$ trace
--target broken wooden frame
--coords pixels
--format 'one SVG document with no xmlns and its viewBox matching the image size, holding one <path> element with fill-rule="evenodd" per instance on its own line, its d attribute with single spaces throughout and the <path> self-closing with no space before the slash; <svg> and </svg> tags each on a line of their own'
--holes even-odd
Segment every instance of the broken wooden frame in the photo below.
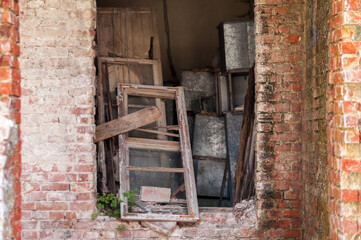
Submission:
<svg viewBox="0 0 361 240">
<path fill-rule="evenodd" d="M 120 84 L 118 88 L 119 104 L 119 115 L 123 116 L 128 114 L 128 96 L 132 96 L 154 98 L 158 100 L 165 99 L 175 100 L 177 113 L 179 136 L 180 141 L 172 141 L 155 139 L 133 138 L 129 137 L 125 134 L 119 135 L 120 167 L 120 195 L 130 190 L 130 176 L 129 171 L 142 171 L 165 172 L 170 172 L 183 173 L 185 187 L 188 215 L 172 214 L 142 213 L 132 213 L 128 211 L 128 203 L 127 198 L 121 205 L 121 219 L 126 220 L 141 220 L 190 222 L 196 222 L 199 218 L 198 205 L 191 149 L 189 135 L 183 87 L 162 87 L 142 85 Z M 174 152 L 181 152 L 181 156 L 183 168 L 142 167 L 129 166 L 129 148 L 138 149 L 146 149 L 167 151 Z"/>
<path fill-rule="evenodd" d="M 123 83 L 140 84 L 163 85 L 163 80 L 161 72 L 161 63 L 159 59 L 155 60 L 147 59 L 123 58 L 115 57 L 99 57 L 98 60 L 97 98 L 97 124 L 100 125 L 106 122 L 114 120 L 112 113 L 113 101 L 111 98 L 111 92 L 115 92 L 118 84 Z M 101 192 L 111 192 L 115 193 L 115 189 L 118 166 L 118 161 L 114 161 L 113 158 L 115 151 L 115 142 L 113 138 L 107 141 L 100 141 L 97 143 L 98 155 L 98 164 L 101 174 L 102 172 L 101 185 Z M 166 124 L 165 104 L 160 99 L 156 99 L 156 105 L 159 109 L 161 113 L 161 117 L 157 121 L 157 126 L 165 126 Z M 115 74 L 117 76 L 110 76 L 109 67 L 120 66 L 121 70 Z M 166 139 L 166 136 L 159 134 L 157 139 Z M 131 71 L 132 66 L 136 66 L 136 71 Z M 146 74 L 148 80 L 144 79 Z M 106 115 L 108 115 L 108 119 L 106 119 Z M 115 175 L 111 173 L 115 171 Z M 152 79 L 149 81 L 149 76 Z M 144 109 L 144 106 L 139 107 Z M 147 71 L 150 69 L 151 73 Z"/>
</svg>

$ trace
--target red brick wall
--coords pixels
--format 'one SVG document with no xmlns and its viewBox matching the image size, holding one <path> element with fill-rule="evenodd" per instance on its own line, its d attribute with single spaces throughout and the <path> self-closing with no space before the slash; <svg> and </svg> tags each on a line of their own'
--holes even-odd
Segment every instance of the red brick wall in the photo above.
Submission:
<svg viewBox="0 0 361 240">
<path fill-rule="evenodd" d="M 18 16 L 19 12 L 18 7 L 18 2 L 15 0 L 1 0 L 0 3 L 0 210 L 1 214 L 0 225 L 0 239 L 20 239 L 20 218 L 21 214 L 20 207 L 21 200 L 20 191 L 20 176 L 21 172 L 20 159 L 20 149 L 21 143 L 19 139 L 20 131 L 20 75 L 18 59 L 20 52 L 18 44 L 19 42 L 19 36 L 18 29 L 19 25 Z"/>
<path fill-rule="evenodd" d="M 302 204 L 301 151 L 301 82 L 304 45 L 302 40 L 303 34 L 303 18 L 304 6 L 301 0 L 286 1 L 278 0 L 255 0 L 256 39 L 256 68 L 257 134 L 257 169 L 256 178 L 258 206 L 258 219 L 260 228 L 264 230 L 264 238 L 281 238 L 290 237 L 298 239 L 302 238 L 301 208 Z"/>
<path fill-rule="evenodd" d="M 328 42 L 329 38 L 329 22 L 331 11 L 331 3 L 326 1 L 307 1 L 305 5 L 305 56 L 304 75 L 302 81 L 302 140 L 303 184 L 304 193 L 303 197 L 304 239 L 326 239 L 329 235 L 328 191 L 329 183 L 328 178 L 327 137 L 327 129 L 328 125 L 327 116 L 327 92 L 328 82 L 329 46 Z"/>
<path fill-rule="evenodd" d="M 191 239 L 248 238 L 341 239 L 350 239 L 361 230 L 361 150 L 360 143 L 361 95 L 360 52 L 361 48 L 360 1 L 312 1 L 312 11 L 308 1 L 296 0 L 255 0 L 256 42 L 257 159 L 256 187 L 258 227 L 250 214 L 237 223 L 232 212 L 202 213 L 200 223 L 179 225 L 172 236 L 172 240 L 184 237 Z M 125 223 L 104 218 L 91 222 L 90 215 L 95 211 L 95 148 L 93 143 L 94 125 L 94 87 L 93 44 L 95 21 L 95 0 L 60 1 L 21 0 L 21 43 L 22 49 L 21 64 L 23 80 L 22 135 L 23 144 L 22 203 L 22 238 L 27 239 L 49 238 L 53 239 L 68 238 L 91 239 L 123 237 L 127 238 L 148 239 L 152 237 L 162 237 L 136 223 Z M 0 117 L 5 116 L 10 130 L 19 122 L 19 85 L 8 85 L 19 76 L 13 70 L 10 77 L 0 81 L 1 102 L 6 108 L 1 108 Z M 15 56 L 1 61 L 0 71 L 19 68 Z M 5 42 L 12 41 L 14 45 L 0 44 L 11 56 L 17 55 L 16 38 L 6 37 Z M 5 33 L 16 24 L 15 18 L 1 18 L 9 21 L 1 25 L 10 26 L 0 29 Z M 0 144 L 0 159 L 7 155 L 3 150 L 13 138 L 5 138 Z M 307 50 L 313 39 L 313 28 L 311 14 L 313 14 L 318 36 L 314 44 Z M 4 175 L 19 160 L 20 155 L 15 152 L 10 165 L 6 165 Z M 127 224 L 127 231 L 120 232 L 115 229 L 122 224 Z M 6 176 L 16 176 L 20 173 L 15 170 Z M 15 195 L 20 188 L 14 179 Z M 9 71 L 3 71 L 5 77 Z"/>
<path fill-rule="evenodd" d="M 330 187 L 329 188 L 330 230 L 330 235 L 332 239 L 359 239 L 361 235 L 361 142 L 360 134 L 361 128 L 361 70 L 360 61 L 361 39 L 360 33 L 361 27 L 361 8 L 360 1 L 355 0 L 341 1 L 337 1 L 331 0 L 332 8 L 331 17 L 329 25 L 330 31 L 330 41 L 329 52 L 330 56 L 329 69 L 329 80 L 327 114 L 328 112 L 328 159 L 330 167 L 329 174 Z"/>
</svg>

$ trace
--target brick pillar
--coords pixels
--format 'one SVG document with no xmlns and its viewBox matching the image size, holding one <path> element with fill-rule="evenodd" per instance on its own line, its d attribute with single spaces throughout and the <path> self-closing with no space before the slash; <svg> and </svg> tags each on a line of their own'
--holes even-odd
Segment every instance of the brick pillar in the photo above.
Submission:
<svg viewBox="0 0 361 240">
<path fill-rule="evenodd" d="M 360 239 L 361 235 L 361 142 L 360 134 L 361 128 L 361 71 L 360 62 L 361 40 L 361 10 L 360 2 L 356 0 L 340 1 L 336 1 L 332 0 L 332 15 L 330 21 L 330 45 L 329 50 L 330 58 L 329 67 L 328 114 L 328 157 L 330 168 L 329 174 L 330 184 L 329 191 L 330 225 L 330 235 L 332 239 Z"/>
<path fill-rule="evenodd" d="M 259 227 L 264 229 L 264 238 L 280 238 L 289 237 L 301 239 L 301 230 L 302 226 L 301 215 L 301 194 L 302 190 L 301 167 L 301 87 L 300 83 L 302 59 L 304 48 L 302 39 L 303 35 L 303 1 L 299 0 L 288 1 L 276 0 L 255 0 L 256 41 L 256 87 L 257 121 L 257 140 L 256 159 L 257 163 L 256 184 L 256 192 L 258 203 L 258 213 Z"/>
<path fill-rule="evenodd" d="M 21 143 L 19 139 L 20 131 L 20 98 L 21 93 L 20 88 L 20 76 L 18 58 L 20 52 L 18 44 L 19 40 L 18 25 L 19 27 L 18 16 L 19 12 L 18 7 L 18 2 L 15 0 L 1 0 L 0 5 L 0 239 L 20 239 L 20 214 L 21 216 L 20 205 L 21 200 L 20 191 L 20 176 L 21 172 L 20 159 L 20 149 Z"/>
</svg>

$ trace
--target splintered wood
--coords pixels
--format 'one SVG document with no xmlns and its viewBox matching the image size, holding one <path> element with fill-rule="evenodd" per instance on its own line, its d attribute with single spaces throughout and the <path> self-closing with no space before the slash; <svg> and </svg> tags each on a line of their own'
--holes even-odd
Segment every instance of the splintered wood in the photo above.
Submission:
<svg viewBox="0 0 361 240">
<path fill-rule="evenodd" d="M 150 107 L 125 116 L 97 126 L 96 129 L 96 137 L 94 142 L 98 142 L 106 139 L 138 128 L 144 126 L 157 120 L 161 116 L 160 109 L 155 106 Z"/>
<path fill-rule="evenodd" d="M 186 196 L 187 212 L 181 211 L 166 211 L 167 207 L 165 205 L 162 210 L 153 207 L 150 211 L 144 212 L 144 207 L 140 212 L 135 211 L 129 212 L 128 206 L 128 202 L 124 201 L 121 205 L 121 219 L 128 220 L 176 221 L 181 222 L 193 222 L 199 220 L 198 204 L 197 199 L 192 157 L 187 120 L 183 88 L 181 87 L 163 87 L 142 85 L 120 84 L 118 89 L 119 109 L 119 115 L 124 116 L 128 114 L 129 100 L 130 97 L 141 97 L 152 98 L 160 100 L 170 99 L 175 101 L 177 113 L 178 126 L 166 126 L 154 127 L 167 132 L 167 130 L 178 130 L 179 141 L 167 140 L 168 136 L 164 139 L 135 138 L 124 134 L 119 134 L 120 168 L 120 194 L 130 191 L 130 172 L 138 171 L 139 172 L 158 172 L 182 174 L 184 179 L 184 185 Z M 182 168 L 178 168 L 146 166 L 147 160 L 145 161 L 145 165 L 139 166 L 132 166 L 131 163 L 129 153 L 131 149 L 136 149 L 159 150 L 171 152 L 180 152 L 181 156 Z M 171 188 L 148 187 L 142 186 L 140 200 L 154 202 L 173 202 L 177 200 L 182 203 L 182 199 L 174 199 L 170 200 Z M 155 134 L 159 134 L 157 130 Z M 174 208 L 170 205 L 169 207 Z"/>
</svg>

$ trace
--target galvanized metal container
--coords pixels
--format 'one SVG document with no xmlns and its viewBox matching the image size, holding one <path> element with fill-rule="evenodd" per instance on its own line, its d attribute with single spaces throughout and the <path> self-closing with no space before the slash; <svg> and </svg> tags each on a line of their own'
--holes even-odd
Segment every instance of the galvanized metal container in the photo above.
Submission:
<svg viewBox="0 0 361 240">
<path fill-rule="evenodd" d="M 236 71 L 240 69 L 247 69 L 252 67 L 254 63 L 255 55 L 254 23 L 253 21 L 232 21 L 228 22 L 223 22 L 218 26 L 220 46 L 221 60 L 221 67 L 223 72 L 228 71 Z"/>
</svg>

